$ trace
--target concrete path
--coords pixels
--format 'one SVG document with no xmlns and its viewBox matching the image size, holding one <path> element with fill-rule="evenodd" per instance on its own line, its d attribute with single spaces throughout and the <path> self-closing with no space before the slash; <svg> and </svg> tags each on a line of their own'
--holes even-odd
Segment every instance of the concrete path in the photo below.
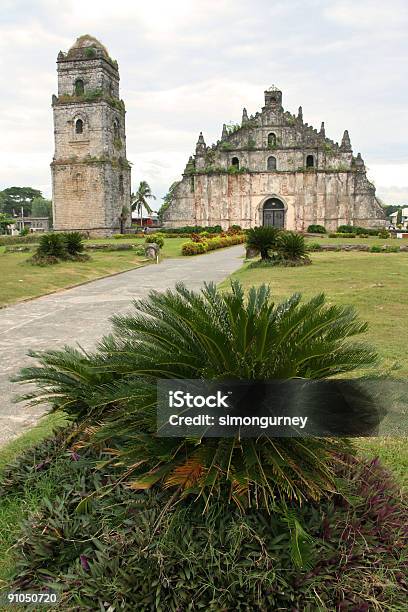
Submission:
<svg viewBox="0 0 408 612">
<path fill-rule="evenodd" d="M 34 361 L 26 356 L 29 349 L 41 350 L 77 343 L 87 349 L 92 348 L 97 340 L 109 331 L 111 315 L 127 310 L 132 300 L 146 296 L 151 289 L 165 290 L 181 280 L 190 288 L 199 288 L 206 281 L 219 282 L 241 266 L 244 252 L 242 244 L 196 257 L 172 259 L 167 259 L 158 265 L 151 265 L 110 277 L 94 281 L 87 284 L 5 308 L 0 310 L 0 445 L 6 442 L 32 426 L 44 412 L 44 408 L 31 408 L 12 403 L 12 397 L 25 391 L 25 387 L 10 382 L 9 378 L 17 373 L 21 367 Z"/>
</svg>

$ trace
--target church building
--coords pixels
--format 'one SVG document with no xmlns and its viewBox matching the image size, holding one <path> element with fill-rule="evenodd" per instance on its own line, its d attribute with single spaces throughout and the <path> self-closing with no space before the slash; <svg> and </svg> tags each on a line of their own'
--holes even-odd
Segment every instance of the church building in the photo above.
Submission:
<svg viewBox="0 0 408 612">
<path fill-rule="evenodd" d="M 347 224 L 369 228 L 385 226 L 385 216 L 375 193 L 375 186 L 367 179 L 365 165 L 360 153 L 354 156 L 348 132 L 345 129 L 340 145 L 327 137 L 323 122 L 319 131 L 303 121 L 302 107 L 295 116 L 282 107 L 282 91 L 273 86 L 265 92 L 265 103 L 261 111 L 250 117 L 244 108 L 240 124 L 229 126 L 224 124 L 221 139 L 210 147 L 206 145 L 203 134 L 199 135 L 194 156 L 190 157 L 181 180 L 172 189 L 172 199 L 163 217 L 165 227 L 177 227 L 191 225 L 209 226 L 220 225 L 225 229 L 234 223 L 244 228 L 267 225 L 304 232 L 312 224 L 324 225 L 327 230 L 335 231 L 339 225 Z"/>
<path fill-rule="evenodd" d="M 117 62 L 110 57 L 106 48 L 94 36 L 80 36 L 67 53 L 60 51 L 57 61 L 58 71 L 58 95 L 53 97 L 55 152 L 51 165 L 53 189 L 53 217 L 55 230 L 75 230 L 98 236 L 107 236 L 117 232 L 130 224 L 131 171 L 126 156 L 125 117 L 125 106 L 119 95 L 119 75 Z"/>
</svg>

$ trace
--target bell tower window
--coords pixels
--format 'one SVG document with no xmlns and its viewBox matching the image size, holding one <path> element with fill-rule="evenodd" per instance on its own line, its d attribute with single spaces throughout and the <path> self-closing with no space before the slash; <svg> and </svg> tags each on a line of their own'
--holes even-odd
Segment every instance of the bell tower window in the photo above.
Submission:
<svg viewBox="0 0 408 612">
<path fill-rule="evenodd" d="M 234 168 L 239 169 L 239 161 L 238 157 L 233 157 L 231 161 L 231 164 Z"/>
<path fill-rule="evenodd" d="M 277 166 L 276 158 L 273 156 L 269 156 L 267 162 L 267 170 L 270 171 L 276 170 Z"/>
<path fill-rule="evenodd" d="M 116 118 L 113 123 L 114 138 L 115 140 L 120 138 L 120 131 L 119 122 Z"/>
<path fill-rule="evenodd" d="M 81 79 L 77 79 L 75 82 L 75 95 L 80 96 L 84 94 L 84 81 Z"/>
<path fill-rule="evenodd" d="M 314 161 L 314 156 L 312 155 L 308 155 L 306 158 L 306 167 L 309 168 L 313 168 L 315 164 Z"/>
<path fill-rule="evenodd" d="M 83 123 L 82 119 L 77 119 L 75 123 L 75 133 L 78 134 L 82 134 L 83 132 Z"/>
<path fill-rule="evenodd" d="M 268 147 L 272 147 L 276 146 L 276 141 L 277 143 L 276 136 L 274 133 L 270 133 L 269 135 L 268 133 Z"/>
</svg>

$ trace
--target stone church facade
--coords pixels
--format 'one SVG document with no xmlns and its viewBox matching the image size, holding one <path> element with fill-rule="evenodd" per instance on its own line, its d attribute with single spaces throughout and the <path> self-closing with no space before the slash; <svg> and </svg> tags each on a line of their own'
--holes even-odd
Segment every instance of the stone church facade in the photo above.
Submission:
<svg viewBox="0 0 408 612">
<path fill-rule="evenodd" d="M 54 119 L 55 153 L 51 164 L 53 192 L 53 213 L 55 230 L 74 230 L 87 232 L 91 235 L 111 235 L 130 223 L 130 208 L 131 176 L 130 165 L 126 158 L 125 107 L 119 96 L 119 75 L 117 63 L 111 59 L 106 48 L 96 39 L 87 35 L 79 38 L 67 53 L 61 51 L 58 55 L 58 95 L 53 97 L 52 103 Z"/>
<path fill-rule="evenodd" d="M 201 132 L 196 147 L 195 155 L 190 157 L 181 179 L 172 190 L 172 199 L 163 217 L 165 227 L 176 227 L 190 225 L 210 226 L 221 225 L 224 229 L 234 224 L 247 228 L 262 225 L 271 225 L 292 230 L 305 231 L 310 224 L 319 224 L 334 232 L 342 223 L 368 228 L 385 226 L 385 216 L 375 193 L 375 187 L 367 180 L 365 164 L 359 152 L 354 157 L 347 129 L 340 145 L 327 138 L 323 122 L 319 131 L 304 123 L 301 106 L 296 117 L 282 107 L 282 92 L 273 86 L 265 92 L 265 104 L 261 111 L 250 117 L 244 108 L 240 125 L 223 127 L 221 140 L 208 147 Z"/>
</svg>

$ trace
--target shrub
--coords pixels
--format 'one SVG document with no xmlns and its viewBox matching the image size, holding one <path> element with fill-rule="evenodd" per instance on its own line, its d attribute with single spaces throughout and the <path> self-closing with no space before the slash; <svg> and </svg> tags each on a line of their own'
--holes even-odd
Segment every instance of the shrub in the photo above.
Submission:
<svg viewBox="0 0 408 612">
<path fill-rule="evenodd" d="M 68 254 L 73 257 L 80 255 L 84 250 L 84 240 L 82 234 L 79 232 L 68 232 L 63 234 L 63 239 L 65 243 L 65 247 Z"/>
<path fill-rule="evenodd" d="M 176 228 L 161 228 L 156 231 L 171 234 L 186 234 L 199 233 L 205 231 L 211 234 L 217 233 L 221 233 L 222 229 L 220 225 L 214 226 L 187 226 Z"/>
<path fill-rule="evenodd" d="M 42 233 L 36 232 L 37 233 L 32 233 L 25 236 L 12 236 L 0 235 L 0 246 L 5 246 L 17 244 L 32 244 L 40 242 L 40 237 L 47 235 Z"/>
<path fill-rule="evenodd" d="M 259 252 L 262 259 L 268 259 L 270 256 L 270 251 L 276 250 L 280 231 L 273 227 L 266 227 L 262 226 L 249 229 L 246 234 L 246 242 L 247 246 Z"/>
<path fill-rule="evenodd" d="M 221 292 L 211 283 L 200 292 L 190 291 L 182 284 L 164 293 L 151 292 L 148 298 L 137 303 L 132 313 L 113 317 L 113 333 L 100 341 L 98 351 L 90 355 L 74 349 L 29 354 L 40 360 L 40 367 L 25 368 L 16 379 L 38 385 L 25 397 L 35 402 L 50 404 L 77 419 L 87 418 L 93 426 L 88 434 L 95 445 L 107 446 L 115 458 L 119 475 L 133 473 L 129 485 L 134 489 L 146 489 L 159 484 L 174 491 L 174 498 L 203 495 L 210 503 L 227 490 L 230 499 L 242 509 L 255 506 L 271 509 L 279 498 L 296 500 L 319 499 L 336 490 L 335 453 L 347 444 L 342 439 L 316 438 L 275 438 L 241 439 L 203 438 L 200 443 L 190 438 L 157 438 L 156 433 L 157 380 L 162 379 L 251 379 L 324 378 L 346 373 L 375 363 L 376 355 L 369 347 L 352 341 L 353 337 L 366 330 L 367 324 L 359 321 L 352 307 L 326 305 L 324 295 L 319 295 L 304 304 L 296 294 L 281 304 L 273 304 L 267 285 L 250 289 L 247 299 L 241 286 L 236 282 L 231 284 L 231 292 Z"/>
<path fill-rule="evenodd" d="M 370 247 L 370 252 L 375 253 L 379 253 L 383 252 L 382 248 L 380 246 L 374 245 Z"/>
<path fill-rule="evenodd" d="M 24 228 L 19 232 L 19 236 L 23 237 L 29 235 L 29 233 L 30 233 L 28 228 Z"/>
<path fill-rule="evenodd" d="M 220 500 L 214 511 L 202 513 L 203 505 L 184 501 L 173 507 L 169 506 L 169 494 L 158 492 L 136 493 L 121 484 L 112 488 L 112 468 L 104 467 L 103 477 L 92 469 L 90 461 L 101 457 L 82 450 L 74 462 L 62 445 L 59 456 L 52 447 L 37 448 L 37 455 L 25 457 L 28 462 L 46 463 L 46 471 L 58 467 L 59 480 L 55 482 L 51 499 L 45 499 L 39 510 L 24 523 L 15 546 L 14 590 L 43 590 L 45 581 L 57 582 L 61 596 L 60 610 L 155 610 L 164 612 L 179 610 L 265 610 L 311 611 L 315 610 L 364 611 L 404 610 L 406 606 L 406 504 L 389 475 L 376 460 L 368 462 L 346 457 L 336 476 L 348 483 L 348 495 L 333 495 L 330 499 L 304 505 L 296 511 L 310 538 L 302 540 L 303 531 L 296 536 L 297 521 L 292 523 L 292 532 L 279 512 L 268 513 L 255 509 L 243 515 Z M 47 472 L 43 469 L 35 470 L 12 486 L 13 472 L 8 468 L 11 477 L 10 492 L 14 494 L 25 486 L 31 492 Z M 308 566 L 300 568 L 292 563 L 298 545 Z M 103 497 L 91 496 L 102 487 L 105 491 Z M 84 494 L 92 498 L 84 505 Z M 82 501 L 82 510 L 78 513 L 78 504 Z"/>
<path fill-rule="evenodd" d="M 307 245 L 307 250 L 312 251 L 320 251 L 322 247 L 322 246 L 320 243 L 316 242 L 312 242 Z"/>
<path fill-rule="evenodd" d="M 387 245 L 385 249 L 385 252 L 389 253 L 393 253 L 400 252 L 400 247 L 398 246 L 391 245 Z"/>
<path fill-rule="evenodd" d="M 342 225 L 337 228 L 337 233 L 345 233 L 349 234 L 354 232 L 356 228 L 351 225 Z"/>
<path fill-rule="evenodd" d="M 206 243 L 204 242 L 186 242 L 186 243 L 182 245 L 182 255 L 188 256 L 193 255 L 201 254 L 206 252 Z"/>
<path fill-rule="evenodd" d="M 378 232 L 378 237 L 383 238 L 381 239 L 386 239 L 390 237 L 390 232 L 384 229 L 383 229 Z"/>
<path fill-rule="evenodd" d="M 182 249 L 182 255 L 195 255 L 200 254 L 217 249 L 235 245 L 243 243 L 245 240 L 244 234 L 236 234 L 229 236 L 225 234 L 221 234 L 216 237 L 209 236 L 205 241 L 202 235 L 195 235 L 195 239 L 183 244 Z"/>
<path fill-rule="evenodd" d="M 298 260 L 306 258 L 306 244 L 303 236 L 294 232 L 280 232 L 277 243 L 277 251 L 280 256 L 287 260 Z"/>
<path fill-rule="evenodd" d="M 205 237 L 200 233 L 201 234 L 192 233 L 191 236 L 191 241 L 197 243 L 205 242 Z M 208 236 L 208 233 L 207 234 Z"/>
<path fill-rule="evenodd" d="M 228 234 L 226 235 L 233 235 L 242 234 L 242 230 L 241 226 L 237 225 L 233 225 L 229 227 L 226 233 Z"/>
<path fill-rule="evenodd" d="M 337 233 L 329 233 L 329 237 L 332 238 L 349 238 L 351 239 L 356 238 L 357 233 L 350 233 L 342 232 L 344 233 L 339 232 Z"/>
<path fill-rule="evenodd" d="M 307 231 L 309 233 L 316 233 L 325 234 L 326 232 L 326 230 L 324 226 L 316 224 L 313 224 L 308 226 Z"/>
<path fill-rule="evenodd" d="M 40 237 L 39 245 L 38 245 L 35 256 L 44 258 L 49 257 L 51 258 L 62 259 L 66 258 L 67 252 L 66 247 L 65 238 L 63 233 L 51 233 L 49 234 L 45 234 Z"/>
<path fill-rule="evenodd" d="M 156 233 L 157 234 L 151 234 L 146 236 L 145 243 L 147 244 L 151 243 L 155 243 L 159 246 L 160 250 L 164 245 L 164 241 L 163 237 Z"/>
</svg>

